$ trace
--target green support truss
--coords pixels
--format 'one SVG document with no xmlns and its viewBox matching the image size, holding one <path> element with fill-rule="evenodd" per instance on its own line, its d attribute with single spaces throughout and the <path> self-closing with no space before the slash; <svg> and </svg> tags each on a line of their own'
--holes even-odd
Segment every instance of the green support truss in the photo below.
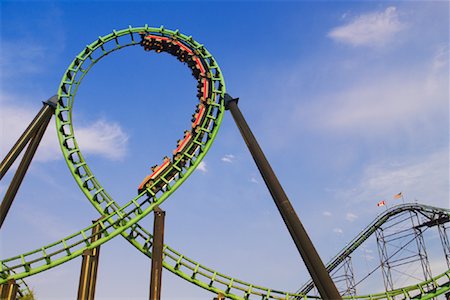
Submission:
<svg viewBox="0 0 450 300">
<path fill-rule="evenodd" d="M 146 25 L 142 27 L 131 27 L 100 37 L 77 55 L 64 74 L 59 87 L 58 94 L 59 99 L 56 111 L 56 125 L 62 152 L 73 176 L 86 197 L 103 217 L 95 223 L 65 238 L 32 251 L 9 258 L 0 260 L 0 285 L 10 279 L 21 279 L 57 266 L 79 256 L 87 249 L 92 249 L 105 243 L 120 234 L 147 257 L 151 258 L 152 235 L 138 222 L 163 202 L 186 180 L 199 164 L 211 146 L 220 126 L 224 112 L 225 83 L 220 69 L 216 61 L 204 46 L 195 41 L 192 37 L 181 34 L 178 30 L 174 31 L 163 28 L 153 28 Z M 209 99 L 205 99 L 206 115 L 193 137 L 195 141 L 177 157 L 156 181 L 150 185 L 137 196 L 122 206 L 113 200 L 98 181 L 86 163 L 76 140 L 72 122 L 72 108 L 75 96 L 83 78 L 98 61 L 110 54 L 125 47 L 141 45 L 142 35 L 148 34 L 178 42 L 192 51 L 201 61 L 207 70 L 211 91 Z M 228 276 L 200 264 L 165 245 L 163 256 L 163 265 L 167 270 L 196 285 L 217 294 L 221 293 L 231 299 L 289 299 L 293 298 L 318 299 L 301 293 L 294 293 L 262 287 Z M 431 282 L 425 282 L 388 292 L 364 296 L 344 297 L 350 299 L 388 299 L 400 295 L 407 299 L 413 298 L 429 299 L 450 290 L 450 270 L 433 278 L 435 291 L 426 291 L 427 285 Z M 343 253 L 350 253 L 363 241 L 359 238 L 349 245 Z M 100 225 L 99 237 L 95 242 L 91 242 L 93 226 Z M 331 261 L 332 266 L 337 262 Z"/>
</svg>

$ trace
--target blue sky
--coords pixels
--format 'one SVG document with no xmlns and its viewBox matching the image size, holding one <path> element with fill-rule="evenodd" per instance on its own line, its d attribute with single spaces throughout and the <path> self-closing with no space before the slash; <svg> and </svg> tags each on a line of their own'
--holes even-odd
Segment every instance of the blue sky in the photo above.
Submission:
<svg viewBox="0 0 450 300">
<path fill-rule="evenodd" d="M 163 26 L 191 35 L 208 48 L 220 65 L 230 94 L 241 99 L 239 105 L 254 132 L 324 261 L 329 259 L 382 211 L 375 204 L 382 199 L 394 206 L 393 195 L 402 191 L 407 200 L 449 208 L 449 2 L 299 2 L 206 2 L 121 2 L 117 1 L 75 2 L 1 1 L 0 157 L 3 157 L 45 100 L 55 94 L 62 74 L 77 53 L 99 36 L 129 26 Z M 162 207 L 167 211 L 165 241 L 180 252 L 224 273 L 255 284 L 293 291 L 309 277 L 233 121 L 227 112 L 216 141 L 201 166 Z M 83 81 L 74 106 L 74 128 L 83 153 L 98 179 L 119 203 L 127 202 L 151 167 L 173 149 L 189 122 L 195 103 L 195 83 L 187 68 L 166 54 L 145 53 L 138 46 L 115 53 L 98 64 Z M 6 257 L 42 246 L 85 227 L 97 215 L 72 179 L 60 152 L 54 127 L 52 123 L 2 228 L 0 254 Z M 97 299 L 147 299 L 150 262 L 123 240 L 119 238 L 103 246 L 97 292 Z M 80 261 L 76 260 L 27 280 L 41 299 L 72 299 L 76 296 Z M 211 294 L 190 285 L 165 271 L 163 295 L 165 299 L 211 299 Z M 6 178 L 0 185 L 2 196 L 7 185 Z M 152 217 L 143 221 L 151 229 Z"/>
</svg>

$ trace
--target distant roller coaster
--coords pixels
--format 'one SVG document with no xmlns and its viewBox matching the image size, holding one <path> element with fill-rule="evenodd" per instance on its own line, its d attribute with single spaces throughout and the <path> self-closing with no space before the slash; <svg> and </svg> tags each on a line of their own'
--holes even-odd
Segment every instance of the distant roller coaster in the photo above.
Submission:
<svg viewBox="0 0 450 300">
<path fill-rule="evenodd" d="M 62 264 L 100 246 L 120 234 L 145 255 L 151 258 L 153 250 L 153 235 L 140 225 L 139 221 L 160 206 L 194 171 L 210 148 L 218 132 L 225 110 L 230 109 L 251 151 L 256 151 L 255 160 L 263 174 L 268 167 L 259 164 L 262 154 L 250 139 L 254 136 L 246 128 L 239 125 L 239 115 L 233 110 L 238 100 L 226 95 L 225 82 L 218 64 L 206 48 L 191 37 L 162 27 L 154 28 L 147 26 L 141 27 L 131 27 L 100 37 L 77 55 L 64 74 L 59 87 L 55 112 L 58 136 L 62 151 L 71 173 L 84 194 L 102 216 L 97 222 L 63 239 L 29 252 L 1 260 L 0 269 L 0 284 L 5 284 L 13 280 L 19 280 Z M 189 67 L 198 83 L 198 104 L 193 116 L 192 125 L 180 140 L 172 154 L 166 157 L 161 165 L 154 168 L 151 174 L 144 179 L 138 189 L 138 195 L 123 206 L 114 201 L 98 181 L 85 161 L 77 142 L 72 123 L 72 109 L 75 97 L 82 80 L 95 64 L 107 55 L 123 48 L 138 45 L 148 51 L 167 52 Z M 297 292 L 287 292 L 258 286 L 223 274 L 200 264 L 166 245 L 163 248 L 163 267 L 188 281 L 211 292 L 232 299 L 315 299 L 320 298 L 309 294 L 315 285 L 321 284 L 320 260 L 309 256 L 312 250 L 307 247 L 309 239 L 303 234 L 301 224 L 296 222 L 293 215 L 284 215 L 284 204 L 276 203 L 314 281 L 308 282 Z M 449 222 L 450 210 L 415 204 L 409 204 L 393 208 L 382 214 L 333 259 L 326 267 L 327 275 L 339 266 L 370 236 L 392 218 L 406 211 L 418 213 L 426 218 L 425 226 L 441 225 Z M 391 285 L 386 286 L 387 291 L 368 295 L 349 295 L 342 298 L 357 299 L 430 299 L 450 291 L 450 270 L 416 284 L 398 288 Z M 283 192 L 276 185 L 277 180 L 262 175 L 274 198 L 283 197 Z M 321 298 L 331 298 L 323 295 L 334 295 L 331 286 L 318 287 Z M 301 247 L 297 244 L 296 235 L 300 232 Z M 10 164 L 10 159 L 2 161 L 2 167 Z M 38 128 L 46 127 L 40 124 Z"/>
</svg>

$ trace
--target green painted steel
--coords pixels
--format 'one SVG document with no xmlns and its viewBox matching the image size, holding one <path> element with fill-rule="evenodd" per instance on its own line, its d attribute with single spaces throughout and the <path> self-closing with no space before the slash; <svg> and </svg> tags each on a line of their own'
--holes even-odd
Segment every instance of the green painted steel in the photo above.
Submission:
<svg viewBox="0 0 450 300">
<path fill-rule="evenodd" d="M 22 279 L 18 279 L 16 282 L 17 286 L 18 284 L 18 289 L 17 298 L 20 300 L 21 298 L 32 294 L 32 292 L 26 282 Z"/>
<path fill-rule="evenodd" d="M 378 216 L 359 234 L 352 240 L 340 251 L 330 261 L 327 265 L 328 272 L 335 270 L 344 259 L 350 255 L 380 227 L 391 218 L 402 212 L 409 211 L 417 211 L 424 215 L 429 216 L 430 219 L 437 215 L 445 215 L 450 216 L 450 209 L 437 208 L 430 206 L 414 204 L 406 204 L 402 205 L 396 206 L 382 213 Z M 307 294 L 314 286 L 312 279 L 306 283 L 296 292 L 300 294 Z"/>
<path fill-rule="evenodd" d="M 72 62 L 62 78 L 58 93 L 59 99 L 56 111 L 56 122 L 58 135 L 62 151 L 70 170 L 78 185 L 89 200 L 101 214 L 107 214 L 111 211 L 121 211 L 125 207 L 135 204 L 139 201 L 161 204 L 196 168 L 210 148 L 222 121 L 224 110 L 223 98 L 225 91 L 225 83 L 219 67 L 213 57 L 204 46 L 195 41 L 192 37 L 181 34 L 178 30 L 174 31 L 163 28 L 153 28 L 147 26 L 120 30 L 99 38 L 84 49 Z M 153 186 L 160 186 L 163 180 L 167 185 L 166 190 L 154 193 L 151 187 L 123 207 L 119 206 L 109 195 L 98 181 L 85 161 L 77 143 L 72 122 L 72 108 L 75 97 L 82 80 L 96 63 L 109 54 L 126 47 L 140 45 L 142 32 L 156 36 L 167 37 L 179 41 L 189 48 L 196 52 L 205 64 L 207 71 L 211 76 L 212 95 L 207 107 L 207 116 L 203 120 L 200 131 L 194 137 L 194 141 L 189 147 L 199 147 L 194 152 L 192 157 L 187 153 L 189 149 L 183 152 L 181 158 L 175 162 L 154 182 Z M 188 166 L 183 166 L 181 160 L 189 161 Z M 168 176 L 175 180 L 167 180 Z"/>
<path fill-rule="evenodd" d="M 169 197 L 196 168 L 210 147 L 217 134 L 224 113 L 223 98 L 225 91 L 225 83 L 219 67 L 214 59 L 204 46 L 196 42 L 190 37 L 174 31 L 163 28 L 153 28 L 147 26 L 120 30 L 99 38 L 84 49 L 73 61 L 63 76 L 58 93 L 59 98 L 56 116 L 58 135 L 64 157 L 74 178 L 88 199 L 104 218 L 89 226 L 63 239 L 41 248 L 0 261 L 0 284 L 10 279 L 21 279 L 57 266 L 81 255 L 84 250 L 94 248 L 110 240 L 120 234 L 144 254 L 151 258 L 152 235 L 139 225 L 139 221 Z M 200 146 L 193 156 L 183 153 L 190 161 L 182 167 L 179 160 L 174 162 L 158 181 L 123 206 L 116 203 L 102 187 L 86 164 L 76 141 L 72 124 L 72 107 L 76 93 L 83 78 L 96 63 L 107 55 L 125 47 L 138 45 L 140 41 L 137 35 L 142 32 L 176 39 L 191 49 L 196 50 L 206 64 L 213 83 L 213 96 L 208 107 L 207 115 L 200 128 L 205 135 L 196 142 Z M 289 299 L 293 297 L 305 299 L 318 299 L 318 297 L 309 296 L 261 287 L 223 274 L 200 264 L 166 245 L 164 245 L 163 265 L 167 270 L 196 285 L 217 294 L 221 293 L 231 299 L 248 299 L 252 298 L 271 299 Z M 422 283 L 385 293 L 343 298 L 350 299 L 374 299 L 391 298 L 397 295 L 403 295 L 407 298 L 415 297 L 421 293 L 429 282 Z M 433 278 L 436 288 L 433 294 L 449 291 L 450 270 Z M 101 238 L 91 243 L 91 229 L 99 223 Z M 165 189 L 153 192 L 152 187 L 160 185 L 162 179 Z M 416 205 L 418 209 L 427 210 L 431 207 Z M 349 247 L 357 247 L 354 241 Z M 198 133 L 195 138 L 200 138 Z"/>
<path fill-rule="evenodd" d="M 289 299 L 293 297 L 304 299 L 317 299 L 317 297 L 308 296 L 276 290 L 254 285 L 226 275 L 204 266 L 165 245 L 164 250 L 164 267 L 184 279 L 203 288 L 216 293 L 222 292 L 231 299 L 247 299 L 257 297 L 263 299 Z M 89 233 L 91 226 L 80 232 L 50 245 L 10 259 L 2 261 L 3 268 L 0 272 L 2 279 L 0 283 L 5 282 L 9 279 L 23 278 L 58 265 L 79 255 L 86 249 L 96 247 L 97 243 L 88 244 L 90 239 Z M 421 299 L 421 292 L 425 298 L 428 293 L 423 293 L 431 281 L 437 287 L 433 294 L 441 294 L 450 290 L 450 269 L 428 281 L 386 292 L 368 295 L 360 295 L 352 297 L 344 297 L 344 299 L 387 299 L 402 295 L 406 299 Z M 129 228 L 130 229 L 122 234 L 138 249 L 147 256 L 151 257 L 150 247 L 152 238 L 150 233 L 146 231 L 136 223 Z M 431 208 L 417 205 L 416 209 L 423 211 Z M 112 229 L 106 227 L 99 221 L 102 225 L 102 232 Z M 58 245 L 62 245 L 59 250 L 48 251 Z M 401 207 L 396 207 L 395 211 L 402 212 Z M 16 276 L 9 272 L 13 270 L 17 272 Z M 432 208 L 436 211 L 442 211 L 441 209 Z M 82 244 L 81 251 L 76 251 Z M 106 242 L 110 239 L 106 239 L 99 244 Z M 6 267 L 6 263 L 13 266 Z M 411 209 L 408 205 L 405 209 Z M 388 218 L 380 218 L 386 221 Z M 114 236 L 118 235 L 113 231 Z M 62 253 L 63 257 L 58 258 Z"/>
</svg>

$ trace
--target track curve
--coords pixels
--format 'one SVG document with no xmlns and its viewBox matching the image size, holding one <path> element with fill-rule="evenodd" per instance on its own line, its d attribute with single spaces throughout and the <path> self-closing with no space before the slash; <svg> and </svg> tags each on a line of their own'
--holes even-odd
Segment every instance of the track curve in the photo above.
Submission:
<svg viewBox="0 0 450 300">
<path fill-rule="evenodd" d="M 52 268 L 81 255 L 84 250 L 94 248 L 110 240 L 120 234 L 144 254 L 151 258 L 152 235 L 137 223 L 164 201 L 195 169 L 210 147 L 219 127 L 223 113 L 223 96 L 225 92 L 225 84 L 219 68 L 207 50 L 191 38 L 176 31 L 145 26 L 117 31 L 102 37 L 88 46 L 76 57 L 63 77 L 58 94 L 60 99 L 56 116 L 58 133 L 62 149 L 70 170 L 85 195 L 103 218 L 90 226 L 61 240 L 26 253 L 2 260 L 0 266 L 0 284 L 10 279 L 20 279 Z M 119 206 L 106 192 L 97 181 L 84 160 L 75 140 L 71 123 L 71 105 L 81 81 L 96 62 L 108 54 L 122 48 L 139 44 L 132 37 L 142 31 L 158 35 L 176 37 L 198 50 L 211 69 L 215 101 L 208 109 L 207 116 L 202 124 L 202 128 L 208 138 L 201 140 L 195 156 L 190 157 L 186 168 L 177 166 L 177 161 L 165 174 L 169 175 L 174 169 L 178 174 L 169 180 L 163 175 L 160 180 L 162 188 L 155 193 L 151 187 L 160 186 L 156 182 L 123 206 Z M 257 297 L 264 299 L 287 299 L 294 297 L 308 299 L 315 297 L 261 287 L 223 274 L 200 264 L 165 245 L 163 266 L 169 271 L 198 286 L 215 293 L 222 293 L 230 299 L 247 299 Z M 378 299 L 401 295 L 408 297 L 410 292 L 421 291 L 428 282 L 424 282 L 417 285 L 411 286 L 386 293 L 364 296 L 348 297 L 354 299 Z M 450 290 L 450 270 L 433 278 L 436 282 L 446 279 L 437 292 Z M 102 236 L 96 242 L 91 242 L 91 229 L 98 224 L 102 227 L 98 234 Z M 131 40 L 128 44 L 121 44 L 119 40 L 124 36 L 129 36 Z M 109 50 L 102 46 L 110 41 L 116 45 Z M 92 56 L 97 49 L 102 54 L 97 58 Z M 86 60 L 90 64 L 85 68 L 81 68 Z"/>
<path fill-rule="evenodd" d="M 450 218 L 450 209 L 441 208 L 413 203 L 408 203 L 406 204 L 402 204 L 391 208 L 377 216 L 373 221 L 352 240 L 326 264 L 327 271 L 331 272 L 336 269 L 341 262 L 351 254 L 379 228 L 391 218 L 405 211 L 418 212 L 425 217 L 430 220 L 441 217 Z M 297 293 L 302 294 L 306 294 L 314 288 L 314 284 L 311 279 L 299 289 Z M 448 277 L 450 270 L 446 272 Z"/>
<path fill-rule="evenodd" d="M 186 280 L 198 286 L 215 293 L 223 293 L 231 299 L 248 299 L 257 297 L 263 299 L 289 299 L 293 297 L 299 299 L 317 299 L 317 297 L 271 289 L 251 284 L 226 275 L 204 266 L 193 260 L 184 256 L 165 244 L 164 249 L 164 259 L 163 264 L 166 269 Z M 105 238 L 99 242 L 89 244 L 91 227 L 97 224 L 93 225 L 60 241 L 24 254 L 2 261 L 0 274 L 1 278 L 0 283 L 3 283 L 10 279 L 16 279 L 23 278 L 54 267 L 78 256 L 86 249 L 93 248 L 109 240 Z M 400 295 L 407 299 L 428 299 L 425 289 L 430 282 L 434 283 L 437 288 L 433 295 L 440 294 L 450 290 L 450 269 L 428 281 L 387 292 L 367 295 L 360 295 L 352 297 L 342 297 L 346 299 L 385 299 Z M 152 238 L 151 234 L 138 224 L 134 224 L 128 232 L 122 230 L 122 235 L 139 250 L 150 258 L 152 256 L 150 250 Z M 98 221 L 102 226 L 101 233 L 117 236 L 117 229 L 110 233 L 108 231 L 114 226 L 104 227 L 103 221 Z M 64 247 L 52 252 L 48 251 L 58 245 Z M 378 220 L 388 221 L 382 215 Z M 440 208 L 433 208 L 437 210 L 448 211 Z M 56 258 L 62 254 L 63 258 Z M 71 239 L 76 241 L 68 243 Z M 8 267 L 11 263 L 16 265 Z M 18 274 L 12 274 L 14 270 Z M 416 297 L 423 293 L 422 297 Z M 399 208 L 398 212 L 404 211 Z M 121 224 L 120 218 L 117 223 Z"/>
<path fill-rule="evenodd" d="M 58 137 L 65 160 L 74 178 L 82 191 L 88 199 L 101 214 L 106 215 L 113 211 L 121 211 L 122 207 L 116 203 L 98 181 L 86 162 L 79 147 L 76 139 L 72 121 L 72 109 L 77 91 L 83 79 L 94 66 L 98 62 L 108 55 L 126 47 L 141 45 L 147 50 L 153 49 L 157 52 L 168 52 L 177 57 L 180 61 L 187 62 L 200 86 L 204 83 L 206 92 L 199 94 L 200 103 L 203 107 L 203 117 L 192 131 L 191 143 L 177 154 L 161 172 L 161 176 L 157 177 L 152 184 L 142 190 L 140 194 L 123 207 L 134 204 L 142 200 L 160 204 L 184 182 L 199 164 L 211 146 L 222 121 L 224 110 L 225 83 L 219 67 L 213 57 L 204 46 L 195 41 L 192 37 L 162 27 L 154 28 L 146 26 L 126 29 L 117 31 L 99 38 L 89 45 L 76 56 L 64 74 L 58 90 L 58 104 L 55 112 Z M 189 60 L 197 62 L 199 68 L 204 68 L 202 76 L 194 68 L 197 64 L 189 65 Z M 152 46 L 147 44 L 146 36 L 153 36 Z M 155 47 L 157 38 L 161 48 Z"/>
</svg>

